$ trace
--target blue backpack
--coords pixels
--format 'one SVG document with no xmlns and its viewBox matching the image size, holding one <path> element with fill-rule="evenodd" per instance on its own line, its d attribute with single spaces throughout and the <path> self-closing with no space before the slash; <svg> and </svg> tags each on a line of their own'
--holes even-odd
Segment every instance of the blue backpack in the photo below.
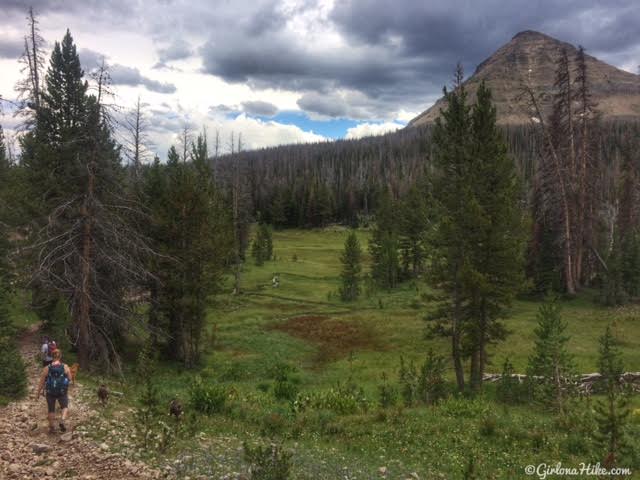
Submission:
<svg viewBox="0 0 640 480">
<path fill-rule="evenodd" d="M 55 365 L 51 364 L 48 368 L 48 373 L 46 381 L 46 389 L 48 395 L 55 396 L 64 396 L 68 390 L 69 380 L 65 372 L 64 364 Z"/>
</svg>

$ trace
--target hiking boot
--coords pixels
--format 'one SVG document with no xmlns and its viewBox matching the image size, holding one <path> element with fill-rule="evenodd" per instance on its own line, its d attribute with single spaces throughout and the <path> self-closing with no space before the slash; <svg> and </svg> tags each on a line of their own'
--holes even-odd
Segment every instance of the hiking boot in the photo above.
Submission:
<svg viewBox="0 0 640 480">
<path fill-rule="evenodd" d="M 50 426 L 48 430 L 48 433 L 51 434 L 55 434 L 56 432 L 56 430 L 54 426 Z"/>
<path fill-rule="evenodd" d="M 59 425 L 60 430 L 62 433 L 66 432 L 66 427 L 64 423 L 62 422 L 60 422 Z"/>
</svg>

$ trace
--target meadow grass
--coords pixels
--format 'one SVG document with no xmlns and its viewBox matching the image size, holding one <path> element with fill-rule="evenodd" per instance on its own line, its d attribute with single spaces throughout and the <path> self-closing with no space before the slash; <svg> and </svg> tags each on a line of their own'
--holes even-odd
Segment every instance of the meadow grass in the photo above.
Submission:
<svg viewBox="0 0 640 480">
<path fill-rule="evenodd" d="M 243 294 L 232 296 L 230 277 L 208 311 L 206 353 L 201 367 L 195 372 L 161 360 L 157 380 L 164 402 L 176 395 L 187 402 L 189 386 L 197 373 L 205 382 L 225 385 L 230 395 L 224 413 L 198 419 L 198 429 L 209 436 L 210 453 L 199 457 L 193 452 L 203 451 L 202 441 L 182 440 L 173 452 L 186 451 L 200 462 L 196 470 L 219 476 L 243 463 L 237 452 L 243 441 L 262 443 L 282 439 L 294 453 L 294 479 L 359 479 L 380 478 L 380 467 L 386 468 L 386 478 L 406 479 L 415 472 L 422 478 L 460 478 L 471 457 L 475 460 L 478 478 L 495 479 L 528 478 L 522 469 L 529 464 L 562 462 L 571 466 L 602 460 L 592 438 L 582 432 L 583 414 L 592 410 L 592 401 L 580 400 L 573 407 L 577 413 L 562 426 L 551 413 L 538 406 L 502 406 L 495 401 L 494 385 L 487 385 L 484 394 L 474 400 L 453 395 L 438 406 L 405 408 L 401 404 L 385 409 L 378 407 L 378 391 L 384 374 L 390 384 L 397 384 L 400 356 L 419 365 L 429 348 L 448 357 L 449 340 L 427 337 L 425 317 L 429 307 L 423 296 L 431 291 L 423 280 L 408 281 L 392 291 L 382 291 L 364 284 L 362 297 L 352 303 L 342 303 L 338 296 L 340 266 L 339 257 L 348 232 L 343 227 L 320 230 L 289 230 L 273 232 L 275 260 L 256 267 L 249 256 L 242 272 Z M 585 291 L 575 298 L 561 300 L 570 338 L 569 346 L 580 374 L 597 370 L 598 340 L 610 322 L 620 343 L 626 371 L 640 371 L 640 310 L 636 305 L 613 309 L 600 307 L 594 302 L 595 292 Z M 324 392 L 350 382 L 362 389 L 369 402 L 368 410 L 340 415 L 328 410 L 294 412 L 290 402 L 273 397 L 279 365 L 289 365 L 291 381 L 300 393 Z M 524 372 L 532 350 L 539 300 L 518 299 L 504 321 L 510 333 L 506 341 L 490 348 L 491 360 L 487 371 L 500 372 L 505 358 L 509 357 L 517 372 Z M 640 400 L 633 398 L 632 433 L 640 437 Z M 358 231 L 368 274 L 367 231 Z M 117 384 L 129 400 L 135 396 L 135 385 Z M 278 273 L 281 286 L 274 288 L 270 280 Z M 446 372 L 453 392 L 453 371 Z"/>
<path fill-rule="evenodd" d="M 338 295 L 340 266 L 339 257 L 348 232 L 343 228 L 317 230 L 287 230 L 274 232 L 275 259 L 257 267 L 249 257 L 243 269 L 243 295 L 230 296 L 230 278 L 207 319 L 212 343 L 200 373 L 206 379 L 228 385 L 234 398 L 227 414 L 208 419 L 208 430 L 244 438 L 284 438 L 295 452 L 295 478 L 378 478 L 380 466 L 386 467 L 388 478 L 406 478 L 414 471 L 422 478 L 460 478 L 470 458 L 474 457 L 480 478 L 527 478 L 522 469 L 526 464 L 563 461 L 568 465 L 593 460 L 594 440 L 558 427 L 556 418 L 545 409 L 526 406 L 505 408 L 495 402 L 493 386 L 487 386 L 483 397 L 473 400 L 452 397 L 437 407 L 392 408 L 383 411 L 377 406 L 378 390 L 384 374 L 390 383 L 396 382 L 400 356 L 420 364 L 429 348 L 449 356 L 449 340 L 426 337 L 425 315 L 429 307 L 423 296 L 431 291 L 423 280 L 408 281 L 392 291 L 382 291 L 364 284 L 362 297 L 353 303 L 341 303 Z M 597 292 L 587 291 L 575 298 L 561 300 L 570 338 L 569 346 L 580 374 L 597 370 L 598 340 L 608 323 L 612 323 L 621 347 L 627 372 L 640 370 L 640 309 L 636 306 L 613 309 L 600 307 L 593 301 Z M 302 392 L 325 391 L 352 380 L 371 401 L 369 412 L 339 416 L 327 411 L 292 414 L 288 403 L 273 399 L 274 368 L 281 363 L 293 367 L 296 386 Z M 487 370 L 500 373 L 504 359 L 509 357 L 517 372 L 524 372 L 532 350 L 539 300 L 518 299 L 504 321 L 510 333 L 506 341 L 490 349 L 491 362 Z M 162 388 L 169 394 L 183 395 L 191 374 L 172 367 L 162 373 Z M 357 231 L 364 252 L 365 274 L 369 271 L 368 231 Z M 278 273 L 281 285 L 275 289 L 270 280 Z M 452 384 L 453 371 L 446 372 Z M 636 397 L 633 408 L 640 406 Z"/>
</svg>

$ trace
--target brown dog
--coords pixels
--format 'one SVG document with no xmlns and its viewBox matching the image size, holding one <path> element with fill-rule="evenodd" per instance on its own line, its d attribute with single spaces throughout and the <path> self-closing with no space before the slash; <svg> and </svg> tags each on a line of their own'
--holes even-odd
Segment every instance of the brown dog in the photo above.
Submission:
<svg viewBox="0 0 640 480">
<path fill-rule="evenodd" d="M 74 385 L 75 383 L 77 374 L 79 369 L 79 365 L 78 363 L 74 363 L 70 368 L 71 380 Z"/>
</svg>

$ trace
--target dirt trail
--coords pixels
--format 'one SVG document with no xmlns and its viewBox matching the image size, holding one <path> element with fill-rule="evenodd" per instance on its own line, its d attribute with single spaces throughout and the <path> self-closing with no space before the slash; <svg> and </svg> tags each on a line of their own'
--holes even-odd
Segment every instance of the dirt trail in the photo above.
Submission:
<svg viewBox="0 0 640 480">
<path fill-rule="evenodd" d="M 69 389 L 70 408 L 66 434 L 49 434 L 45 398 L 34 399 L 34 392 L 41 369 L 40 365 L 38 328 L 36 326 L 25 333 L 20 343 L 20 348 L 26 364 L 29 380 L 29 392 L 26 398 L 0 409 L 0 479 L 43 479 L 47 478 L 89 480 L 95 480 L 112 478 L 117 480 L 162 478 L 160 473 L 143 464 L 130 461 L 117 454 L 109 453 L 107 445 L 100 445 L 74 431 L 78 425 L 91 423 L 97 413 L 83 398 L 92 392 L 84 392 L 81 384 L 74 385 Z"/>
</svg>

